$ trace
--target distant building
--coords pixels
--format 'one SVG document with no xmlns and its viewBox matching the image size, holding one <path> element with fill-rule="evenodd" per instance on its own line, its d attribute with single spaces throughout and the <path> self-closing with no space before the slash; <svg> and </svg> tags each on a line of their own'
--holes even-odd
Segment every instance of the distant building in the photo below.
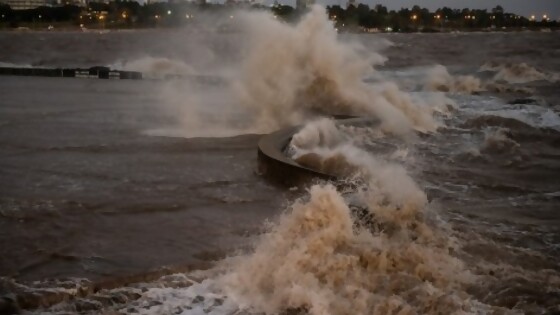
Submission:
<svg viewBox="0 0 560 315">
<path fill-rule="evenodd" d="M 56 2 L 55 6 L 58 5 L 73 5 L 85 7 L 89 2 L 93 2 L 94 1 L 82 0 L 52 0 L 55 4 Z M 101 2 L 109 3 L 109 1 L 103 1 Z"/>
<path fill-rule="evenodd" d="M 86 0 L 6 0 L 2 2 L 7 4 L 14 10 L 18 10 L 33 9 L 42 6 L 46 6 L 50 7 L 62 5 L 69 5 L 86 6 Z"/>
<path fill-rule="evenodd" d="M 4 3 L 6 3 L 12 8 L 10 9 L 16 10 L 33 9 L 42 6 L 50 6 L 50 2 L 49 4 L 47 0 L 8 0 Z"/>
</svg>

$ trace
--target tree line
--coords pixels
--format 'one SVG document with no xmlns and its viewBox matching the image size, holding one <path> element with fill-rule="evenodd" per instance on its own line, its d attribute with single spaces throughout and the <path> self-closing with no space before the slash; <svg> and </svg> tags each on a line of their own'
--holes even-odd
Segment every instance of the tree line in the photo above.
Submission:
<svg viewBox="0 0 560 315">
<path fill-rule="evenodd" d="M 85 7 L 70 5 L 51 7 L 44 6 L 25 10 L 13 10 L 6 4 L 0 3 L 0 25 L 5 27 L 32 26 L 41 27 L 48 24 L 62 24 L 96 28 L 155 27 L 171 27 L 194 23 L 204 15 L 215 15 L 226 24 L 231 24 L 234 12 L 240 9 L 271 11 L 276 18 L 290 22 L 296 21 L 306 12 L 307 8 L 296 8 L 278 3 L 268 6 L 228 0 L 223 4 L 212 4 L 202 0 L 195 2 L 175 1 L 140 4 L 134 1 L 117 0 L 108 3 L 100 2 L 91 2 Z M 500 5 L 491 10 L 441 8 L 433 11 L 417 6 L 395 10 L 388 10 L 385 6 L 378 4 L 372 8 L 362 3 L 356 4 L 353 0 L 344 8 L 339 5 L 327 6 L 326 9 L 329 17 L 340 31 L 398 31 L 402 32 L 413 31 L 438 31 L 456 29 L 495 29 L 545 27 L 554 28 L 559 26 L 558 21 L 553 21 L 545 17 L 525 17 L 506 12 Z"/>
<path fill-rule="evenodd" d="M 385 6 L 379 4 L 372 8 L 365 4 L 361 3 L 357 5 L 349 4 L 346 9 L 336 5 L 327 7 L 328 15 L 340 27 L 362 28 L 366 30 L 391 28 L 396 31 L 437 31 L 443 29 L 477 29 L 539 27 L 558 27 L 557 21 L 552 21 L 545 17 L 533 16 L 529 18 L 511 13 L 506 12 L 502 6 L 497 6 L 491 10 L 471 9 L 467 8 L 461 9 L 454 9 L 447 7 L 440 8 L 432 12 L 417 5 L 410 8 L 403 8 L 397 11 L 393 10 L 389 11 Z"/>
</svg>

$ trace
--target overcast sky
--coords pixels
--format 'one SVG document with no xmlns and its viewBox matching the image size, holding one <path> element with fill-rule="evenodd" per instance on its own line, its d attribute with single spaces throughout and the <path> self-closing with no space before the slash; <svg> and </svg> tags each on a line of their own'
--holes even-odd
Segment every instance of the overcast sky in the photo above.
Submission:
<svg viewBox="0 0 560 315">
<path fill-rule="evenodd" d="M 534 15 L 541 16 L 544 14 L 549 14 L 550 18 L 560 20 L 560 0 L 362 0 L 364 1 L 356 0 L 357 3 L 366 3 L 371 7 L 376 4 L 382 4 L 391 9 L 397 10 L 403 7 L 411 7 L 416 4 L 422 7 L 426 7 L 432 10 L 445 6 L 453 8 L 463 8 L 467 7 L 473 9 L 492 9 L 497 5 L 501 5 L 508 12 L 526 16 Z M 337 4 L 345 6 L 348 0 L 316 0 L 316 3 L 327 5 Z M 279 2 L 294 5 L 296 0 L 279 0 Z"/>
</svg>

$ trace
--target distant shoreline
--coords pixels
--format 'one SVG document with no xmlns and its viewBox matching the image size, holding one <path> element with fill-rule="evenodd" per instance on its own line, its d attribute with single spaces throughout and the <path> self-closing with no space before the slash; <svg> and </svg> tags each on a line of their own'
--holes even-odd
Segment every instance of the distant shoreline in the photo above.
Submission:
<svg viewBox="0 0 560 315">
<path fill-rule="evenodd" d="M 485 28 L 459 28 L 425 29 L 398 31 L 372 30 L 348 29 L 339 30 L 339 34 L 396 34 L 419 33 L 504 33 L 517 33 L 532 32 L 543 33 L 560 31 L 560 27 L 547 27 L 515 28 L 510 28 L 491 29 Z M 49 29 L 48 25 L 44 27 L 37 27 L 21 26 L 16 28 L 0 27 L 0 32 L 42 33 L 55 33 L 64 32 L 87 33 L 98 33 L 136 31 L 160 31 L 187 30 L 193 28 L 188 26 L 184 27 L 125 27 L 103 28 L 99 27 L 93 28 L 81 28 L 78 26 L 70 26 L 68 25 L 60 26 Z"/>
</svg>

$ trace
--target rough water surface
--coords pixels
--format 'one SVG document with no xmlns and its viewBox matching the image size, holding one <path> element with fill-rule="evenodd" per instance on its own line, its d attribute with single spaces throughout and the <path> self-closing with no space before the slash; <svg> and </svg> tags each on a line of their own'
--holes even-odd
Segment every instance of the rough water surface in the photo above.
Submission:
<svg viewBox="0 0 560 315">
<path fill-rule="evenodd" d="M 261 14 L 240 15 L 240 32 L 225 34 L 207 25 L 198 32 L 189 29 L 93 33 L 0 33 L 0 64 L 37 67 L 102 65 L 146 72 L 148 80 L 121 81 L 0 76 L 0 292 L 3 296 L 1 307 L 54 314 L 88 313 L 165 314 L 551 314 L 560 311 L 560 180 L 560 137 L 559 40 L 556 32 L 338 35 L 320 8 L 315 8 L 296 25 L 287 25 Z M 302 165 L 340 176 L 345 183 L 315 183 L 306 189 L 277 187 L 258 174 L 255 161 L 258 134 L 297 124 L 303 125 L 285 153 Z M 322 115 L 355 114 L 377 122 L 363 125 L 339 125 Z M 48 47 L 46 54 L 36 48 Z"/>
</svg>

